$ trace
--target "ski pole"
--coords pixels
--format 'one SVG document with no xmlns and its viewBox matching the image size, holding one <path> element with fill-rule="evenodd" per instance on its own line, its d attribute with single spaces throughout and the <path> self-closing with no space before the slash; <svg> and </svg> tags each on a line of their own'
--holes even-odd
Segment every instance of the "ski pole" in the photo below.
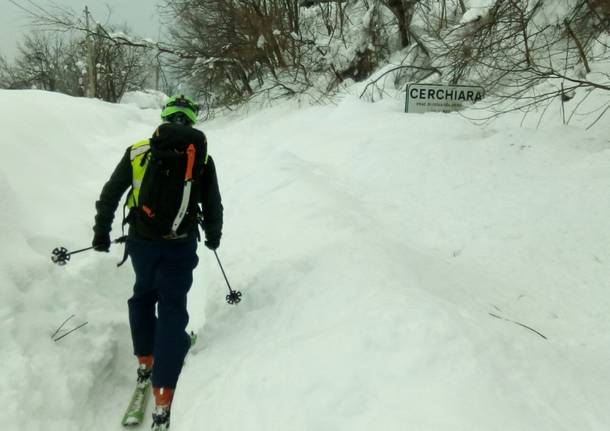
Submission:
<svg viewBox="0 0 610 431">
<path fill-rule="evenodd" d="M 70 252 L 64 247 L 58 247 L 53 249 L 51 258 L 53 263 L 63 266 L 69 261 L 71 256 L 89 250 L 94 249 L 94 246 L 89 247 Z M 126 241 L 127 236 L 122 236 L 110 242 L 112 243 L 122 243 Z"/>
<path fill-rule="evenodd" d="M 213 250 L 220 268 L 228 287 L 230 293 L 226 296 L 226 301 L 230 304 L 238 304 L 241 300 L 242 293 L 240 291 L 236 291 L 232 290 L 220 260 L 216 250 Z"/>
</svg>

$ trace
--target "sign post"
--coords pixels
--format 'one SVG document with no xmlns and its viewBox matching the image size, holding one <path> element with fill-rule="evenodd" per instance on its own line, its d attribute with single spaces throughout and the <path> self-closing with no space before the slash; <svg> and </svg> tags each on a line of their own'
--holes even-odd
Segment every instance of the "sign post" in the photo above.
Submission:
<svg viewBox="0 0 610 431">
<path fill-rule="evenodd" d="M 477 102 L 483 99 L 485 92 L 483 87 L 477 86 L 452 85 L 430 84 L 408 84 L 406 92 L 405 112 L 410 113 L 439 112 L 450 112 L 460 110 Z"/>
</svg>

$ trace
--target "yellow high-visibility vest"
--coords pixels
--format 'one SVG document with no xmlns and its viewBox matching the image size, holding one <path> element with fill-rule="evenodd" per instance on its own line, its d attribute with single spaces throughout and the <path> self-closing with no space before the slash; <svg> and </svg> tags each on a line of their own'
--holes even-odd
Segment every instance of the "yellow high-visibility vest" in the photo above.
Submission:
<svg viewBox="0 0 610 431">
<path fill-rule="evenodd" d="M 150 140 L 146 139 L 133 145 L 130 150 L 130 157 L 132 169 L 132 189 L 127 200 L 127 207 L 131 209 L 137 205 L 140 189 L 149 158 Z"/>
</svg>

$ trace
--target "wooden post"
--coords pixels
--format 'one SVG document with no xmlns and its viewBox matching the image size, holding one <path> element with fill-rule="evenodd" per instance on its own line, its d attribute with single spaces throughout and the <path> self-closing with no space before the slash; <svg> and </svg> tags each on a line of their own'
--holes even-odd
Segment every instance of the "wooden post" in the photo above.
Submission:
<svg viewBox="0 0 610 431">
<path fill-rule="evenodd" d="M 87 62 L 86 75 L 85 92 L 85 96 L 91 98 L 96 97 L 96 82 L 95 75 L 96 73 L 94 61 L 94 49 L 93 38 L 91 34 L 89 20 L 89 11 L 87 5 L 84 10 L 86 21 L 86 25 L 87 33 L 86 40 Z"/>
</svg>

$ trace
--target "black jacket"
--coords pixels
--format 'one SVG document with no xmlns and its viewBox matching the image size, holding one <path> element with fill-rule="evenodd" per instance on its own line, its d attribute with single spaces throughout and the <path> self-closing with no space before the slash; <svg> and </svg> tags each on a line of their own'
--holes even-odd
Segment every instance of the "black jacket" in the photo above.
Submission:
<svg viewBox="0 0 610 431">
<path fill-rule="evenodd" d="M 96 209 L 95 224 L 93 229 L 96 234 L 106 234 L 110 232 L 115 213 L 123 195 L 132 186 L 132 169 L 130 157 L 131 147 L 128 147 L 111 176 L 104 186 L 99 199 L 96 203 Z M 198 184 L 199 195 L 198 200 L 202 207 L 204 229 L 206 238 L 212 239 L 221 237 L 223 222 L 223 210 L 214 161 L 210 155 L 199 177 L 195 180 Z M 144 239 L 152 238 L 142 238 L 138 233 L 137 227 L 130 223 L 129 236 Z M 198 235 L 196 224 L 191 231 L 190 236 Z M 206 136 L 202 134 L 204 141 Z M 128 222 L 131 217 L 127 217 Z"/>
</svg>

